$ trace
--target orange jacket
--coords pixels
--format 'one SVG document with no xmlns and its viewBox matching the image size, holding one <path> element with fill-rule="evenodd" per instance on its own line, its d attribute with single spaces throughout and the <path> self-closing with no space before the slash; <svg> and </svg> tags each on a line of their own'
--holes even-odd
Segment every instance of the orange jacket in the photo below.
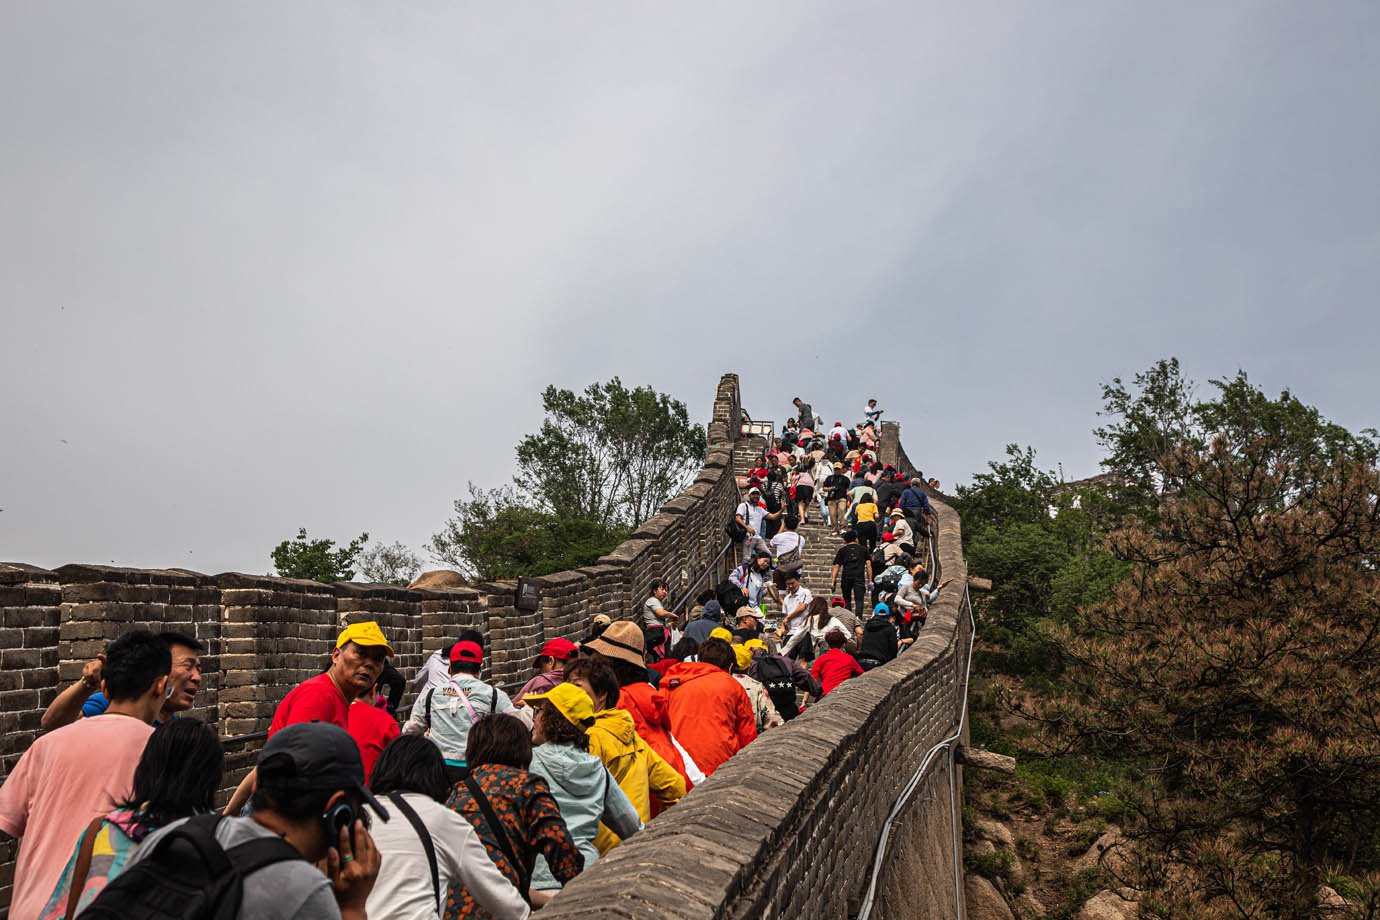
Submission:
<svg viewBox="0 0 1380 920">
<path fill-rule="evenodd" d="M 667 694 L 671 724 L 675 736 L 704 774 L 709 775 L 731 756 L 757 737 L 754 711 L 745 691 L 731 675 L 715 665 L 688 661 L 679 663 L 668 671 L 661 685 Z"/>
<path fill-rule="evenodd" d="M 656 689 L 649 683 L 635 683 L 624 686 L 621 690 L 617 707 L 630 713 L 633 718 L 636 731 L 658 755 L 675 769 L 686 781 L 687 789 L 691 786 L 682 756 L 671 740 L 671 726 L 665 693 Z M 657 803 L 652 803 L 655 814 Z"/>
</svg>

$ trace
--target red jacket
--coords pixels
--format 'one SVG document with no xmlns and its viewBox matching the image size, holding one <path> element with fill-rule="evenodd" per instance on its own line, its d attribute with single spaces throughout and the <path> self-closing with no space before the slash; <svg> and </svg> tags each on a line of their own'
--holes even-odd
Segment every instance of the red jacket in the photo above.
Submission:
<svg viewBox="0 0 1380 920">
<path fill-rule="evenodd" d="M 821 684 L 822 694 L 826 695 L 847 679 L 865 673 L 852 654 L 840 649 L 831 649 L 815 660 L 810 674 Z"/>
<path fill-rule="evenodd" d="M 656 689 L 648 683 L 635 683 L 623 686 L 617 706 L 632 714 L 636 731 L 656 753 L 669 763 L 687 781 L 687 791 L 691 785 L 680 753 L 671 740 L 671 725 L 665 692 Z"/>
<path fill-rule="evenodd" d="M 684 747 L 704 774 L 709 775 L 731 756 L 757 737 L 755 718 L 750 701 L 742 687 L 729 673 L 714 665 L 701 662 L 680 662 L 670 669 L 662 683 L 662 689 L 667 693 L 671 726 L 676 738 Z"/>
</svg>

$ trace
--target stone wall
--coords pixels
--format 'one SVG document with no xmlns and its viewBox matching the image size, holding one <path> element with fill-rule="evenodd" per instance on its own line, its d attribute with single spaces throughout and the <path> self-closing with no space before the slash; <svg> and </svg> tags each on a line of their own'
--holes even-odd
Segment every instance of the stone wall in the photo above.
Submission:
<svg viewBox="0 0 1380 920">
<path fill-rule="evenodd" d="M 580 876 L 541 913 L 548 920 L 605 917 L 638 918 L 732 918 L 736 920 L 853 916 L 861 905 L 884 820 L 927 752 L 962 727 L 967 658 L 972 641 L 957 513 L 937 499 L 939 564 L 945 578 L 955 578 L 937 600 L 914 647 L 894 661 L 846 683 L 784 727 L 767 732 L 646 829 Z M 941 755 L 895 827 L 873 917 L 948 920 L 962 916 L 953 885 L 955 842 L 949 792 L 951 760 Z M 898 426 L 884 427 L 883 458 L 909 473 L 915 471 L 899 444 Z"/>
<path fill-rule="evenodd" d="M 483 631 L 491 649 L 491 675 L 501 683 L 521 680 L 542 641 L 557 636 L 578 639 L 592 614 L 634 618 L 652 578 L 666 578 L 676 602 L 725 570 L 723 525 L 739 499 L 731 469 L 742 404 L 736 375 L 725 375 L 717 388 L 705 465 L 692 484 L 597 565 L 536 579 L 542 594 L 537 611 L 517 609 L 514 582 L 483 583 L 466 589 L 417 591 L 377 585 L 333 585 L 233 573 L 212 576 L 181 570 L 141 570 L 75 565 L 53 570 L 0 563 L 0 768 L 6 774 L 38 733 L 39 714 L 107 640 L 136 625 L 191 633 L 208 646 L 206 681 L 196 713 L 228 737 L 226 789 L 233 787 L 250 767 L 276 704 L 293 685 L 321 671 L 339 628 L 355 620 L 377 619 L 399 654 L 398 666 L 409 675 L 428 653 L 466 627 Z M 969 643 L 958 515 L 938 500 L 940 569 L 955 580 L 940 596 L 915 647 L 888 665 L 848 682 L 787 726 L 767 733 L 640 834 L 580 877 L 542 913 L 551 918 L 613 917 L 740 918 L 847 917 L 859 906 L 883 821 L 923 755 L 958 725 Z M 948 761 L 930 773 L 898 826 L 877 904 L 879 917 L 954 918 Z M 909 473 L 914 469 L 900 444 L 898 425 L 883 425 L 880 456 Z M 8 902 L 15 843 L 0 840 L 0 905 Z"/>
<path fill-rule="evenodd" d="M 515 581 L 486 582 L 467 589 L 413 590 L 381 585 L 333 584 L 232 573 L 209 575 L 179 569 L 145 570 L 72 564 L 53 571 L 16 563 L 0 563 L 0 777 L 0 782 L 39 732 L 39 717 L 58 691 L 80 677 L 81 667 L 113 638 L 132 628 L 184 632 L 206 645 L 203 688 L 193 715 L 215 725 L 227 742 L 226 794 L 251 767 L 276 705 L 292 686 L 322 671 L 340 628 L 361 620 L 377 620 L 399 656 L 394 663 L 409 678 L 427 655 L 467 627 L 482 631 L 489 646 L 489 677 L 506 685 L 526 680 L 538 649 L 550 637 L 580 638 L 594 613 L 633 619 L 653 578 L 666 578 L 678 602 L 716 561 L 727 541 L 721 529 L 739 498 L 730 465 L 741 405 L 736 375 L 729 374 L 717 384 L 706 463 L 691 485 L 596 565 L 534 579 L 542 590 L 539 610 L 518 610 Z M 13 870 L 14 840 L 0 839 L 0 905 L 7 904 Z"/>
</svg>

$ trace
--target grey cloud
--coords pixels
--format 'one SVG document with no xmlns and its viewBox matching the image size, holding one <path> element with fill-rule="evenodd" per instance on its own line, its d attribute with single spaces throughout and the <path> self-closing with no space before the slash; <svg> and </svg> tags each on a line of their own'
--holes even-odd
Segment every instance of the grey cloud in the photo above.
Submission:
<svg viewBox="0 0 1380 920">
<path fill-rule="evenodd" d="M 675 393 L 704 419 L 719 372 L 739 370 L 752 412 L 780 420 L 799 391 L 825 415 L 850 417 L 873 394 L 902 422 L 913 457 L 947 484 L 964 480 L 1010 441 L 1030 443 L 1074 476 L 1095 472 L 1098 383 L 1176 353 L 1200 381 L 1244 367 L 1271 390 L 1288 385 L 1346 425 L 1374 425 L 1377 253 L 1377 10 L 1371 5 L 1216 4 L 1196 9 L 1101 3 L 972 5 L 779 3 L 681 6 L 240 5 L 15 4 L 0 14 L 0 100 L 8 118 L 0 158 L 0 381 L 9 411 L 0 453 L 0 557 L 53 565 L 76 560 L 265 571 L 268 547 L 302 526 L 343 539 L 362 530 L 419 546 L 469 480 L 496 485 L 510 474 L 512 444 L 540 422 L 539 389 L 619 376 Z"/>
</svg>

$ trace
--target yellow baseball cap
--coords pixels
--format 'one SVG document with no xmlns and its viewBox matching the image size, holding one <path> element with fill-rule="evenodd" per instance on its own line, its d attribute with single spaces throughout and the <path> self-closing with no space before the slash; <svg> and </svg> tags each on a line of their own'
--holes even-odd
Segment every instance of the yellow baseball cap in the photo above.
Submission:
<svg viewBox="0 0 1380 920">
<path fill-rule="evenodd" d="M 712 638 L 717 638 L 731 643 L 733 638 L 732 633 L 724 627 L 716 627 L 710 632 L 709 637 Z"/>
<path fill-rule="evenodd" d="M 765 651 L 768 649 L 767 644 L 760 639 L 754 638 L 748 640 L 744 643 L 744 647 L 750 651 L 758 649 Z"/>
<path fill-rule="evenodd" d="M 735 644 L 731 646 L 736 658 L 736 663 L 739 670 L 745 671 L 750 667 L 752 660 L 752 651 L 744 645 Z"/>
<path fill-rule="evenodd" d="M 545 693 L 529 694 L 523 697 L 523 702 L 529 704 L 534 701 L 547 700 L 572 724 L 583 729 L 589 728 L 594 722 L 594 705 L 592 700 L 582 688 L 572 683 L 562 682 Z"/>
<path fill-rule="evenodd" d="M 347 626 L 338 636 L 336 648 L 340 648 L 351 642 L 361 646 L 381 646 L 385 648 L 389 658 L 395 655 L 394 651 L 389 645 L 377 623 L 373 621 L 364 621 Z"/>
</svg>

